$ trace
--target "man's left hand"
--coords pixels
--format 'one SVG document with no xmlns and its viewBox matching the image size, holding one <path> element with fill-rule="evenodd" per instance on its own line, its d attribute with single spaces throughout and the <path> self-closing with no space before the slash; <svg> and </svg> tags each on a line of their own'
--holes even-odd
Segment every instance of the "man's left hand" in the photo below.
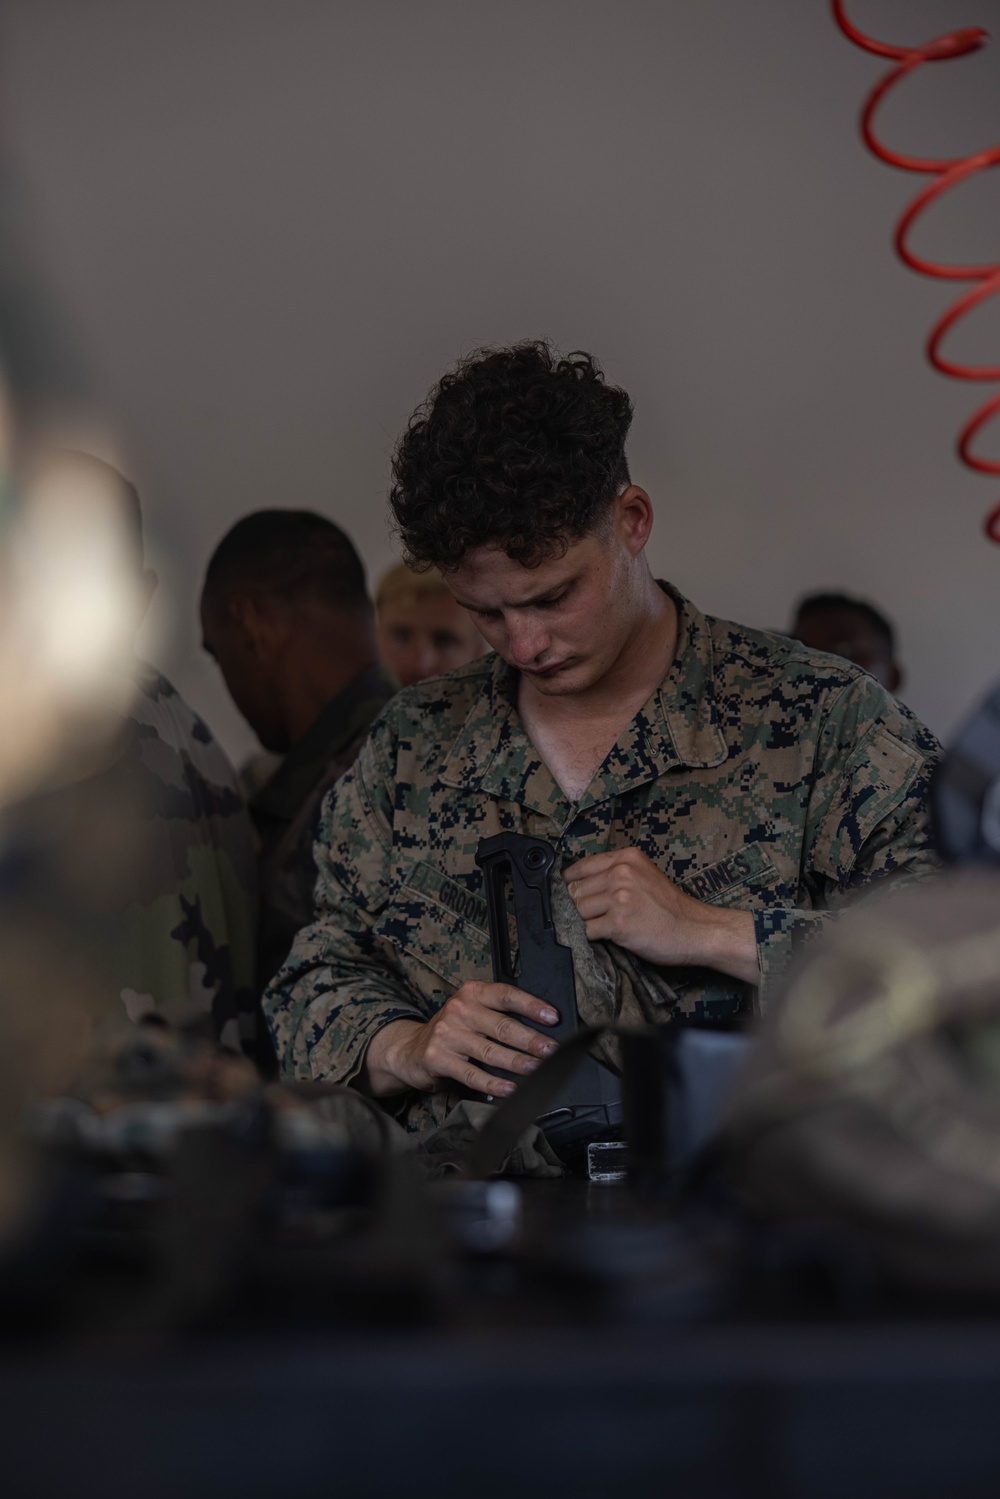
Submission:
<svg viewBox="0 0 1000 1499">
<path fill-rule="evenodd" d="M 705 965 L 754 985 L 761 982 L 752 913 L 717 907 L 698 901 L 675 885 L 650 859 L 635 847 L 583 858 L 565 870 L 563 876 L 584 923 L 588 941 L 611 940 L 641 958 L 658 965 Z"/>
</svg>

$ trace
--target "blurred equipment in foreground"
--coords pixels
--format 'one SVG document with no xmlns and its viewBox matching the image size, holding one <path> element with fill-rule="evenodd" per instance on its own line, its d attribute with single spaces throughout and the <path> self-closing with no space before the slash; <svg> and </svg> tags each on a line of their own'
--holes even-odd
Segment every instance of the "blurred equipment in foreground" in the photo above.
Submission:
<svg viewBox="0 0 1000 1499">
<path fill-rule="evenodd" d="M 726 1131 L 729 1178 L 756 1214 L 851 1236 L 887 1280 L 904 1287 L 962 1297 L 1000 1296 L 1000 878 L 991 874 L 962 872 L 868 900 L 803 951 L 778 1001 L 764 1019 L 755 1050 L 731 1106 Z"/>
<path fill-rule="evenodd" d="M 68 787 L 100 764 L 132 691 L 126 673 L 138 605 L 126 560 L 128 543 L 112 486 L 67 458 L 18 471 L 9 443 L 0 454 L 0 689 L 4 710 L 0 718 L 0 1079 L 0 1256 L 39 1210 L 43 1190 L 33 1153 L 16 1131 L 24 1100 L 33 1092 L 64 1088 L 85 1053 L 101 1000 L 89 945 L 23 902 L 24 845 L 12 830 L 13 803 L 22 817 L 27 797 Z"/>
<path fill-rule="evenodd" d="M 34 457 L 28 472 L 17 475 L 8 466 L 0 536 L 0 688 L 4 705 L 0 736 L 0 808 L 41 787 L 77 778 L 101 753 L 132 693 L 129 672 L 135 634 L 146 606 L 133 556 L 133 543 L 113 470 L 82 455 L 62 452 Z"/>
<path fill-rule="evenodd" d="M 487 651 L 487 646 L 468 613 L 455 601 L 444 579 L 435 568 L 418 574 L 401 562 L 388 570 L 381 579 L 376 596 L 379 654 L 403 688 L 476 660 Z"/>
<path fill-rule="evenodd" d="M 44 789 L 69 784 L 98 766 L 132 692 L 126 670 L 141 606 L 128 553 L 131 543 L 115 487 L 105 474 L 59 451 L 69 441 L 87 440 L 107 447 L 107 434 L 95 420 L 82 360 L 64 321 L 35 271 L 18 194 L 0 167 L 0 701 L 0 904 L 18 885 L 22 867 L 8 827 L 11 806 Z M 34 913 L 0 925 L 0 1259 L 37 1210 L 44 1194 L 34 1153 L 15 1128 L 26 1098 L 34 1091 L 59 1091 L 66 1086 L 86 1053 L 99 1000 L 88 950 Z"/>
<path fill-rule="evenodd" d="M 222 1326 L 431 1326 L 614 1318 L 630 1309 L 655 1321 L 681 1319 L 721 1301 L 727 1292 L 729 1227 L 676 1212 L 677 1185 L 688 1165 L 669 1102 L 703 1065 L 689 1056 L 677 1074 L 672 1053 L 683 1032 L 627 1036 L 625 1088 L 663 1079 L 636 1118 L 634 1194 L 623 1180 L 603 1188 L 568 1179 L 534 1118 L 564 1088 L 569 1070 L 587 1064 L 592 1031 L 580 1031 L 501 1107 L 466 1100 L 434 1131 L 410 1134 L 362 1094 L 336 1084 L 264 1084 L 252 1065 L 191 1028 L 171 1027 L 153 1017 L 94 1046 L 61 1096 L 36 1097 L 22 1117 L 22 1139 L 37 1152 L 46 1192 L 0 1267 L 0 1302 L 20 1300 L 19 1328 L 102 1345 L 158 1340 Z M 581 1210 L 580 1190 L 612 1192 L 590 1226 Z M 523 1221 L 522 1206 L 534 1201 L 552 1204 L 555 1217 Z M 536 1196 L 543 1187 L 562 1188 L 562 1196 Z M 695 1252 L 703 1237 L 708 1247 L 701 1267 Z"/>
<path fill-rule="evenodd" d="M 173 689 L 135 659 L 135 638 L 156 581 L 144 568 L 138 496 L 117 471 L 94 454 L 114 451 L 105 423 L 97 419 L 82 361 L 63 318 L 36 274 L 11 185 L 0 171 L 0 698 L 0 1059 L 0 1263 L 9 1268 L 26 1242 L 38 1243 L 51 1195 L 53 1162 L 16 1128 L 28 1100 L 67 1092 L 104 1024 L 151 1009 L 167 989 L 188 1007 L 211 1008 L 219 980 L 218 952 L 207 955 L 204 928 L 217 926 L 226 894 L 206 894 L 204 847 L 176 837 L 178 809 L 191 803 L 193 765 L 162 730 Z M 203 757 L 211 752 L 208 732 L 195 720 L 189 727 Z M 40 1274 L 55 1273 L 61 1251 L 31 1262 Z M 191 994 L 190 974 L 200 965 L 201 982 Z M 17 1275 L 3 1284 L 16 1303 Z M 154 805 L 148 794 L 153 781 L 160 791 Z M 162 872 L 170 864 L 168 902 Z"/>
<path fill-rule="evenodd" d="M 816 593 L 803 598 L 797 606 L 788 634 L 811 649 L 834 654 L 850 661 L 867 671 L 890 692 L 898 694 L 903 682 L 903 672 L 896 657 L 896 640 L 894 628 L 882 612 L 869 603 L 842 593 Z"/>
<path fill-rule="evenodd" d="M 105 631 L 116 598 L 89 556 L 96 530 L 83 505 L 88 483 L 112 497 L 115 520 L 127 544 L 113 577 L 130 602 L 131 636 L 106 685 L 117 690 L 115 719 L 106 723 L 101 753 L 82 759 L 82 736 L 76 734 L 74 774 L 61 784 L 45 784 L 6 812 L 3 824 L 13 872 L 0 894 L 0 918 L 7 924 L 45 921 L 52 932 L 90 952 L 96 986 L 103 993 L 102 1016 L 116 1023 L 123 1015 L 134 1021 L 154 1009 L 171 1018 L 204 1015 L 212 1033 L 234 1047 L 252 1049 L 254 1037 L 255 860 L 252 829 L 231 768 L 207 727 L 160 673 L 134 656 L 134 635 L 156 587 L 156 576 L 145 569 L 139 497 L 133 486 L 106 464 L 81 454 L 61 454 L 57 466 L 75 501 L 71 516 L 61 527 L 80 531 L 62 577 L 49 584 L 53 616 L 78 572 L 102 588 L 94 608 L 98 627 Z M 37 587 L 62 555 L 53 534 L 39 542 L 32 572 Z M 74 649 L 82 652 L 89 620 L 75 620 Z M 73 662 L 74 682 L 83 675 Z"/>
</svg>

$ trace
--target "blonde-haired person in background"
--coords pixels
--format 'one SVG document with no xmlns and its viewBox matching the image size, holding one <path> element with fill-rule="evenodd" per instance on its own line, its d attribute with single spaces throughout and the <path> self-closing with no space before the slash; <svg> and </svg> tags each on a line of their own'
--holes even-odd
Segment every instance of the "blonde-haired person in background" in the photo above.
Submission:
<svg viewBox="0 0 1000 1499">
<path fill-rule="evenodd" d="M 401 563 L 389 569 L 381 579 L 376 596 L 378 650 L 383 663 L 405 687 L 473 661 L 489 649 L 466 610 L 456 603 L 441 574 L 435 569 L 417 574 Z"/>
</svg>

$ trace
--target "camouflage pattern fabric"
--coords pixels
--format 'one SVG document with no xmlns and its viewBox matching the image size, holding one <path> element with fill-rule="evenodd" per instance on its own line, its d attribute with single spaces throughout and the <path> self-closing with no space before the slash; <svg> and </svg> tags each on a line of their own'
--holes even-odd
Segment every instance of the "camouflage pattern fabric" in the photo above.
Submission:
<svg viewBox="0 0 1000 1499">
<path fill-rule="evenodd" d="M 995 872 L 962 872 L 865 902 L 793 963 L 732 1094 L 719 1157 L 728 1180 L 758 1215 L 810 1225 L 865 1249 L 879 1269 L 912 1288 L 964 1297 L 1000 1294 L 1000 899 L 1000 879 Z"/>
<path fill-rule="evenodd" d="M 256 878 L 253 831 L 230 764 L 205 725 L 163 675 L 141 662 L 136 671 L 137 691 L 120 734 L 100 770 L 63 789 L 35 799 L 5 820 L 9 867 L 0 902 L 4 926 L 49 933 L 49 946 L 61 955 L 51 970 L 57 983 L 65 950 L 90 955 L 106 1018 L 140 1019 L 154 1010 L 178 1019 L 199 1012 L 210 1018 L 212 1033 L 229 1046 L 251 1050 L 254 1042 Z"/>
<path fill-rule="evenodd" d="M 139 692 L 130 712 L 134 731 L 125 773 L 137 779 L 138 798 L 147 819 L 132 901 L 127 909 L 115 961 L 123 980 L 121 995 L 131 1015 L 153 1008 L 177 1011 L 186 1004 L 211 1014 L 213 1034 L 227 1045 L 251 1049 L 254 1041 L 256 886 L 252 827 L 231 766 L 207 727 L 164 676 L 145 664 L 137 679 Z"/>
<path fill-rule="evenodd" d="M 815 931 L 859 889 L 882 877 L 917 877 L 937 867 L 928 827 L 928 778 L 939 751 L 933 736 L 871 677 L 842 659 L 809 651 L 789 639 L 707 617 L 665 584 L 675 601 L 679 612 L 678 656 L 660 687 L 630 724 L 577 804 L 566 799 L 527 735 L 516 710 L 517 675 L 495 655 L 403 691 L 377 722 L 356 763 L 325 802 L 316 845 L 316 920 L 298 936 L 286 964 L 265 995 L 264 1006 L 285 1074 L 348 1082 L 358 1076 L 371 1035 L 395 1018 L 425 1019 L 465 980 L 491 978 L 486 909 L 475 853 L 480 839 L 507 830 L 547 839 L 558 847 L 563 867 L 585 855 L 636 845 L 682 888 L 703 901 L 753 912 L 761 972 L 760 991 L 705 968 L 661 969 L 644 991 L 670 995 L 662 1010 L 726 1022 L 764 1007 L 796 939 Z M 410 1129 L 439 1123 L 462 1091 L 392 1101 Z"/>
<path fill-rule="evenodd" d="M 250 809 L 259 839 L 261 913 L 258 949 L 258 975 L 261 988 L 274 975 L 288 954 L 297 931 L 312 920 L 316 869 L 312 851 L 324 795 L 353 763 L 374 720 L 397 690 L 397 684 L 381 667 L 368 668 L 327 705 L 299 743 L 291 749 L 270 778 L 250 800 Z"/>
</svg>

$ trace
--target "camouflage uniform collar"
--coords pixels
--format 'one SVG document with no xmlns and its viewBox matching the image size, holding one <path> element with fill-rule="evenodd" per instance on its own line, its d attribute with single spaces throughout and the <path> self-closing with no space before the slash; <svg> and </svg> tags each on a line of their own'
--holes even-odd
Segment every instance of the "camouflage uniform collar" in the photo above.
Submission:
<svg viewBox="0 0 1000 1499">
<path fill-rule="evenodd" d="M 728 748 L 722 731 L 717 703 L 715 677 L 715 650 L 711 626 L 706 616 L 671 584 L 657 579 L 659 587 L 671 597 L 677 609 L 678 623 L 675 659 L 656 695 L 659 713 L 674 746 L 678 763 L 693 768 L 715 768 L 727 758 Z"/>
<path fill-rule="evenodd" d="M 289 751 L 276 771 L 249 802 L 253 810 L 273 817 L 290 820 L 294 818 L 330 761 L 350 743 L 371 718 L 371 703 L 387 703 L 397 690 L 394 681 L 382 667 L 374 665 L 363 671 L 321 710 L 320 714 L 300 741 Z M 366 716 L 363 724 L 358 721 L 362 711 Z"/>
<path fill-rule="evenodd" d="M 729 754 L 716 707 L 713 642 L 709 621 L 669 583 L 659 582 L 678 608 L 678 628 L 676 657 L 662 683 L 625 730 L 576 806 L 568 801 L 537 754 L 517 713 L 517 672 L 497 655 L 459 734 L 451 746 L 440 774 L 444 785 L 480 791 L 546 811 L 561 825 L 574 813 L 654 779 L 677 767 L 710 768 L 721 764 Z"/>
</svg>

